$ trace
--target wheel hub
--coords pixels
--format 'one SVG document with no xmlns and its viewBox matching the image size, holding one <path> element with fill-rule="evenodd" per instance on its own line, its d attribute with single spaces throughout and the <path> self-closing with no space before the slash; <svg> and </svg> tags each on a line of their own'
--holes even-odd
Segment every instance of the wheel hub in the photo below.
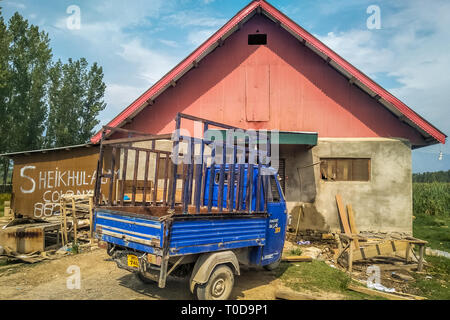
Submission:
<svg viewBox="0 0 450 320">
<path fill-rule="evenodd" d="M 217 279 L 214 283 L 212 287 L 212 295 L 216 297 L 219 297 L 224 293 L 225 289 L 225 283 L 224 279 Z"/>
</svg>

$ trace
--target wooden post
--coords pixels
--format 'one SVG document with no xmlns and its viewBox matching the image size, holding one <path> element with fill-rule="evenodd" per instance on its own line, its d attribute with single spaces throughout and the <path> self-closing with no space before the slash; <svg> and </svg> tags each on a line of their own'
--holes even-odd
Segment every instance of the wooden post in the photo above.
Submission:
<svg viewBox="0 0 450 320">
<path fill-rule="evenodd" d="M 405 254 L 405 264 L 408 264 L 410 259 L 411 244 L 408 240 L 406 249 Z"/>
<path fill-rule="evenodd" d="M 77 222 L 76 211 L 75 200 L 76 199 L 72 198 L 72 216 L 73 224 L 74 238 L 73 243 L 76 244 L 77 242 Z"/>
<path fill-rule="evenodd" d="M 353 260 L 353 254 L 354 246 L 353 239 L 351 239 L 350 242 L 349 249 L 348 247 L 349 252 L 348 257 L 348 271 L 351 277 L 352 272 Z"/>
<path fill-rule="evenodd" d="M 66 203 L 65 199 L 62 200 L 63 208 L 63 215 L 64 229 L 64 233 L 65 245 L 69 244 L 68 243 L 67 225 L 67 212 Z"/>
<path fill-rule="evenodd" d="M 424 244 L 420 244 L 419 251 L 419 258 L 417 270 L 420 272 L 422 271 L 423 267 L 423 261 L 425 246 Z"/>
<path fill-rule="evenodd" d="M 64 200 L 60 199 L 60 221 L 61 231 L 60 229 L 61 237 L 61 245 L 63 246 L 65 245 L 64 232 L 64 225 L 65 227 L 64 220 L 64 216 L 63 201 Z"/>
<path fill-rule="evenodd" d="M 93 235 L 93 199 L 90 195 L 89 197 L 89 210 L 90 228 L 90 234 L 89 232 L 90 238 L 90 244 L 93 244 L 94 240 Z"/>
</svg>

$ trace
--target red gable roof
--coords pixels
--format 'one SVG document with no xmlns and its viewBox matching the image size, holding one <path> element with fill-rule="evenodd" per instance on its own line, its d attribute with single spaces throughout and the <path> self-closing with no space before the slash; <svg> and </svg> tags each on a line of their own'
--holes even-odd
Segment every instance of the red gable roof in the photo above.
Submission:
<svg viewBox="0 0 450 320">
<path fill-rule="evenodd" d="M 429 143 L 445 143 L 447 136 L 395 97 L 316 38 L 270 4 L 263 0 L 257 0 L 251 2 L 198 48 L 123 111 L 107 124 L 111 127 L 119 127 L 145 107 L 153 102 L 152 101 L 175 81 L 182 77 L 185 73 L 195 66 L 201 59 L 212 51 L 222 41 L 235 31 L 256 12 L 261 12 L 279 24 L 294 36 L 305 43 L 308 47 L 328 61 L 330 65 L 343 74 L 351 81 L 372 96 L 402 120 L 421 132 L 425 137 L 429 137 Z M 90 140 L 94 143 L 98 143 L 101 138 L 101 130 Z"/>
</svg>

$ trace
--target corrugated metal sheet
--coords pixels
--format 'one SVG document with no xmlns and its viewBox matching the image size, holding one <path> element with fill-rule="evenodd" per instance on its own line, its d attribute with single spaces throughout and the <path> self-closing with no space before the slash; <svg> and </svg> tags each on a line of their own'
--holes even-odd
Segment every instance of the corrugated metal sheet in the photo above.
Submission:
<svg viewBox="0 0 450 320">
<path fill-rule="evenodd" d="M 128 242 L 141 243 L 139 244 L 150 245 L 150 243 L 159 243 L 160 248 L 162 246 L 163 232 L 163 226 L 161 222 L 152 220 L 123 215 L 124 214 L 115 214 L 107 210 L 97 209 L 95 217 L 95 229 L 101 230 L 101 234 L 123 240 L 123 236 L 127 237 Z"/>
<path fill-rule="evenodd" d="M 229 218 L 227 219 L 196 220 L 194 221 L 178 221 L 173 222 L 170 246 L 171 252 L 180 254 L 188 252 L 192 253 L 201 252 L 212 246 L 222 246 L 223 248 L 242 247 L 253 245 L 264 245 L 267 222 L 267 218 L 251 218 L 243 219 Z"/>
</svg>

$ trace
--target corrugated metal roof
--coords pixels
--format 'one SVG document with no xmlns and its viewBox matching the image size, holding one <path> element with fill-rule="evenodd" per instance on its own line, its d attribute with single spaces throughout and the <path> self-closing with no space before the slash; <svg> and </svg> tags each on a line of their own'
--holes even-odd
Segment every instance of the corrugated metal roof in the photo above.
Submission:
<svg viewBox="0 0 450 320">
<path fill-rule="evenodd" d="M 95 146 L 97 144 L 92 143 L 88 143 L 88 144 L 75 145 L 55 148 L 44 149 L 27 151 L 16 152 L 10 153 L 0 154 L 0 156 L 6 157 L 10 157 L 27 155 L 39 153 L 46 153 L 54 151 L 66 150 L 68 151 L 73 149 L 82 148 L 87 148 Z"/>
<path fill-rule="evenodd" d="M 154 99 L 191 69 L 197 65 L 199 61 L 212 51 L 224 40 L 239 29 L 241 25 L 259 11 L 277 23 L 305 44 L 318 55 L 329 62 L 329 64 L 348 78 L 356 85 L 378 100 L 383 105 L 412 127 L 421 132 L 423 136 L 432 138 L 429 144 L 438 143 L 445 143 L 447 136 L 395 97 L 316 38 L 270 4 L 263 0 L 257 0 L 252 2 L 243 9 L 185 59 L 117 116 L 107 125 L 113 127 L 120 127 L 129 119 L 133 117 L 149 104 L 153 104 Z M 101 132 L 99 132 L 90 140 L 95 143 L 99 142 L 101 138 Z"/>
</svg>

